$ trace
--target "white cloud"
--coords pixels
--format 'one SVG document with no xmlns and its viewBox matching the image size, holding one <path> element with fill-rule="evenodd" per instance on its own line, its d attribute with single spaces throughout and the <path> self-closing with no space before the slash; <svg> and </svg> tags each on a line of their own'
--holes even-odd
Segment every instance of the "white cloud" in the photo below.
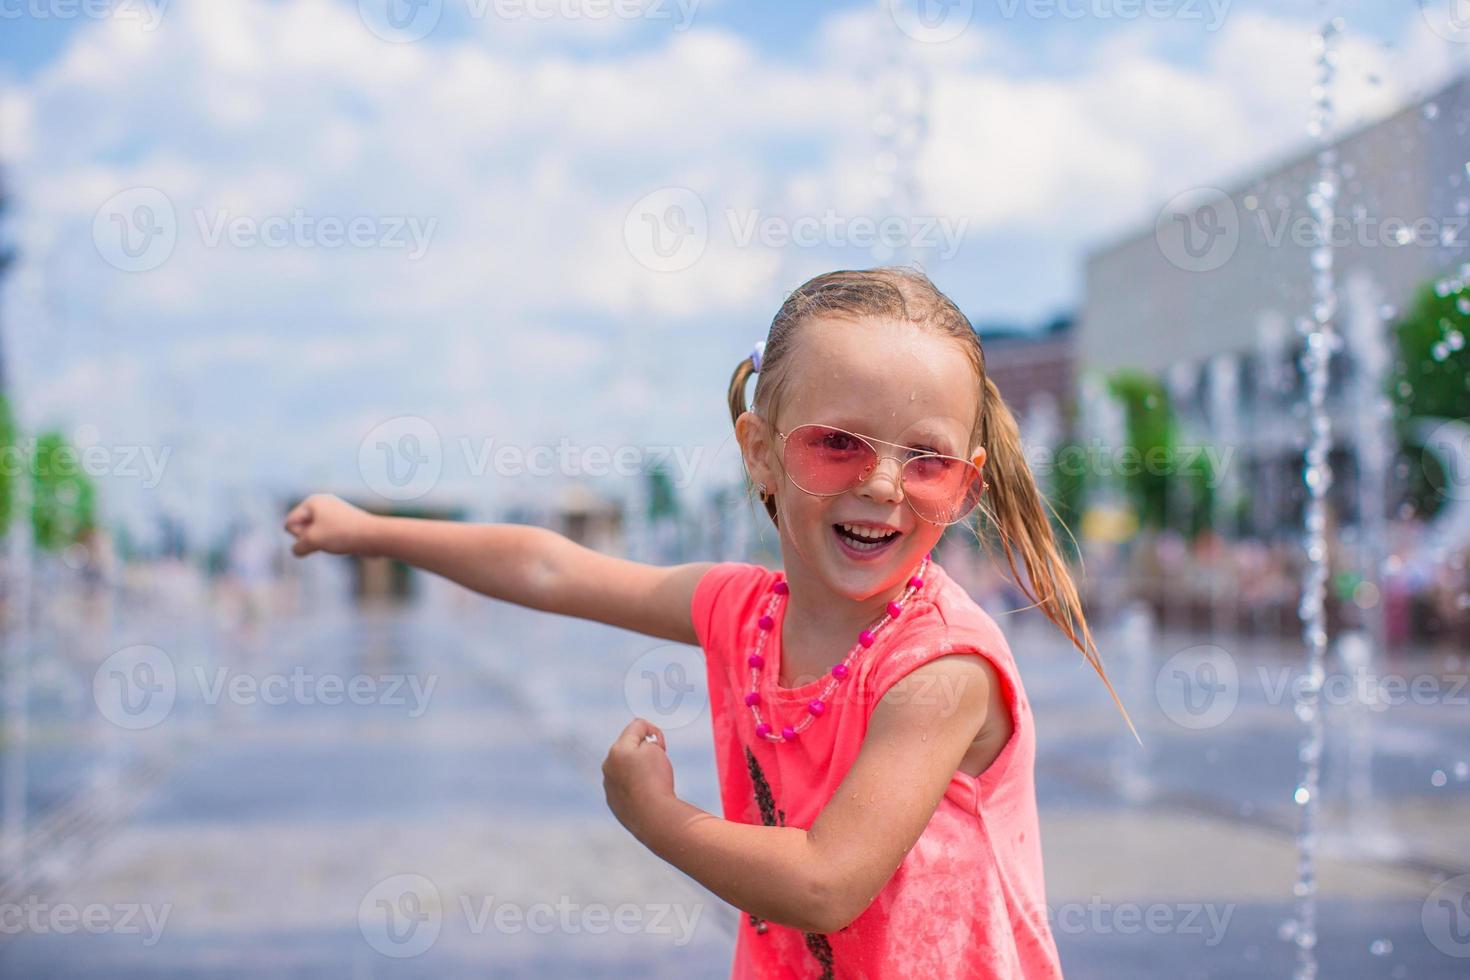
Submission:
<svg viewBox="0 0 1470 980">
<path fill-rule="evenodd" d="M 1062 250 L 1144 217 L 1176 188 L 1231 179 L 1303 143 L 1311 67 L 1307 22 L 1236 10 L 1193 63 L 1165 53 L 1168 32 L 1136 24 L 1089 48 L 1062 74 L 1037 69 L 1019 31 L 973 27 L 948 44 L 897 45 L 893 27 L 872 7 L 827 15 L 807 51 L 778 53 L 700 17 L 684 32 L 637 20 L 511 25 L 485 20 L 457 39 L 447 30 L 417 44 L 387 44 L 362 25 L 353 2 L 212 0 L 207 4 L 172 4 L 156 32 L 116 19 L 78 25 L 60 56 L 26 82 L 0 91 L 1 152 L 20 195 L 20 234 L 29 280 L 75 276 L 35 287 L 73 293 L 80 312 L 135 340 L 133 373 L 109 388 L 103 361 L 82 359 L 64 379 L 77 414 L 96 421 L 139 386 L 138 362 L 195 372 L 202 386 L 244 364 L 271 372 L 284 387 L 376 369 L 373 408 L 324 400 L 303 441 L 353 433 L 379 406 L 437 412 L 455 426 L 519 424 L 506 406 L 546 391 L 563 427 L 724 424 L 719 390 L 693 389 L 726 368 L 652 377 L 619 346 L 668 347 L 677 331 L 698 330 L 708 349 L 741 348 L 761 334 L 784 294 L 809 274 L 851 262 L 852 253 L 736 246 L 724 217 L 727 208 L 779 215 L 875 214 L 872 79 L 898 50 L 930 73 L 929 138 L 917 163 L 921 211 L 968 222 L 971 235 L 1052 235 Z M 423 259 L 390 249 L 237 248 L 203 242 L 194 218 L 199 209 L 261 220 L 302 210 L 318 216 L 432 219 L 436 224 Z M 1384 112 L 1465 57 L 1433 37 L 1410 10 L 1398 51 L 1351 35 L 1345 44 L 1339 101 L 1345 120 Z M 92 217 L 103 200 L 134 185 L 164 189 L 179 213 L 179 241 L 169 261 L 150 273 L 123 273 L 104 265 L 90 239 Z M 643 267 L 628 250 L 623 224 L 634 201 L 663 186 L 695 189 L 712 219 L 708 245 L 690 269 L 669 273 Z M 660 412 L 665 404 L 706 404 L 707 414 Z"/>
</svg>

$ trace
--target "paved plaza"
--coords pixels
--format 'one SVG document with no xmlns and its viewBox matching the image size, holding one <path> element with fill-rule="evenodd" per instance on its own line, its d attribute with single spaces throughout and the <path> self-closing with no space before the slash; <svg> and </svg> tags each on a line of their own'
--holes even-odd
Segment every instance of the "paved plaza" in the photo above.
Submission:
<svg viewBox="0 0 1470 980">
<path fill-rule="evenodd" d="M 726 977 L 737 920 L 735 912 L 641 848 L 606 811 L 598 768 L 607 744 L 636 709 L 668 732 L 680 795 L 718 812 L 698 651 L 591 624 L 434 592 L 436 600 L 405 610 L 321 613 L 276 618 L 252 636 L 224 635 L 172 620 L 145 631 L 147 609 L 123 618 L 118 635 L 168 651 L 178 694 L 166 718 L 143 730 L 84 720 L 96 705 L 36 697 L 26 759 L 31 849 L 6 881 L 3 899 L 13 911 L 0 938 L 0 975 L 20 977 Z M 1119 652 L 1117 630 L 1098 638 L 1146 742 L 1137 749 L 1092 671 L 1050 629 L 1016 617 L 1004 627 L 1023 670 L 1039 728 L 1038 773 L 1050 910 L 1068 978 L 1290 976 L 1295 950 L 1282 931 L 1293 910 L 1296 751 L 1303 727 L 1274 688 L 1278 669 L 1294 667 L 1292 648 L 1223 644 L 1238 672 L 1238 704 L 1198 728 L 1155 689 L 1165 658 L 1211 638 L 1161 635 L 1136 659 Z M 1365 721 L 1349 707 L 1330 707 L 1319 882 L 1318 947 L 1322 977 L 1455 978 L 1470 973 L 1470 938 L 1454 904 L 1455 876 L 1470 873 L 1470 711 L 1453 703 L 1394 705 Z M 378 687 L 334 700 L 325 678 L 372 678 Z M 1412 669 L 1453 675 L 1455 665 L 1428 657 Z M 294 694 L 267 699 L 270 677 Z"/>
</svg>

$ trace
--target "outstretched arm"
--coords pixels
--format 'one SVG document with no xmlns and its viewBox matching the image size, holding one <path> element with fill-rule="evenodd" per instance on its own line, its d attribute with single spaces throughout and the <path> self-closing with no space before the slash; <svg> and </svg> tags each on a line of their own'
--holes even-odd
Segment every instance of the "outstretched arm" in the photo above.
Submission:
<svg viewBox="0 0 1470 980">
<path fill-rule="evenodd" d="M 444 577 L 484 595 L 544 611 L 584 618 L 673 641 L 698 644 L 690 613 L 694 589 L 710 562 L 661 567 L 600 554 L 546 528 L 513 524 L 479 524 L 370 514 L 330 494 L 313 494 L 291 510 L 284 527 L 297 538 L 292 552 L 301 557 L 318 550 L 336 554 L 378 555 L 395 558 Z"/>
<path fill-rule="evenodd" d="M 990 694 L 1000 688 L 992 663 L 977 655 L 949 655 L 920 666 L 894 685 L 874 709 L 863 747 L 849 772 L 809 830 L 789 827 L 764 827 L 723 820 L 677 798 L 661 732 L 647 722 L 636 718 L 610 750 L 604 771 L 609 805 L 622 823 L 647 847 L 734 906 L 771 921 L 811 932 L 830 933 L 842 929 L 862 913 L 887 883 L 928 824 L 971 743 L 984 725 L 997 722 Z M 925 693 L 937 689 L 959 693 L 952 703 L 939 703 Z M 644 741 L 645 732 L 654 734 L 658 741 Z"/>
</svg>

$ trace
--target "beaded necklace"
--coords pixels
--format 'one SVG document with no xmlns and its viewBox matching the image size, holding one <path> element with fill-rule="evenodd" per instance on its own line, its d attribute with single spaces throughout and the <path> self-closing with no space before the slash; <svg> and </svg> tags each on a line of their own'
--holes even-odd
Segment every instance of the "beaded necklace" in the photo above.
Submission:
<svg viewBox="0 0 1470 980">
<path fill-rule="evenodd" d="M 765 660 L 762 654 L 766 641 L 775 626 L 775 615 L 784 596 L 789 595 L 789 585 L 780 575 L 770 588 L 771 594 L 765 611 L 756 622 L 759 630 L 755 648 L 747 659 L 750 675 L 750 689 L 743 699 L 755 719 L 757 736 L 776 743 L 791 742 L 825 712 L 828 699 L 839 684 L 851 675 L 854 658 L 874 642 L 878 633 L 890 622 L 899 617 L 905 604 L 924 584 L 923 575 L 930 561 L 930 555 L 926 554 L 900 597 L 888 603 L 885 615 L 859 634 L 857 642 L 842 660 L 831 668 L 827 682 L 818 695 L 806 703 L 807 713 L 796 726 L 785 725 L 777 732 L 761 718 L 760 708 L 759 679 Z M 773 678 L 773 684 L 779 686 L 779 678 Z"/>
</svg>

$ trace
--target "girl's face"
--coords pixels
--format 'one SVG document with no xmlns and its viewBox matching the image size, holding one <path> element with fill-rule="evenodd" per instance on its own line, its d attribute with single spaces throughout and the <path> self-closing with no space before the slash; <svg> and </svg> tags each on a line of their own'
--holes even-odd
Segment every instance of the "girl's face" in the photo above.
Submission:
<svg viewBox="0 0 1470 980">
<path fill-rule="evenodd" d="M 788 365 L 787 382 L 773 427 L 786 434 L 802 424 L 821 423 L 873 438 L 880 456 L 899 455 L 908 447 L 969 459 L 981 468 L 986 450 L 968 444 L 979 400 L 978 380 L 967 356 L 955 340 L 909 324 L 868 318 L 857 320 L 814 318 L 801 325 Z M 781 461 L 782 437 L 749 412 L 737 428 L 751 476 L 775 492 L 788 577 L 800 566 L 824 581 L 834 593 L 859 601 L 896 588 L 938 541 L 945 528 L 921 519 L 903 498 L 899 459 L 882 458 L 863 483 L 834 496 L 811 496 L 792 483 Z M 872 532 L 895 532 L 891 542 L 870 552 L 854 546 L 841 525 L 854 525 Z"/>
</svg>

